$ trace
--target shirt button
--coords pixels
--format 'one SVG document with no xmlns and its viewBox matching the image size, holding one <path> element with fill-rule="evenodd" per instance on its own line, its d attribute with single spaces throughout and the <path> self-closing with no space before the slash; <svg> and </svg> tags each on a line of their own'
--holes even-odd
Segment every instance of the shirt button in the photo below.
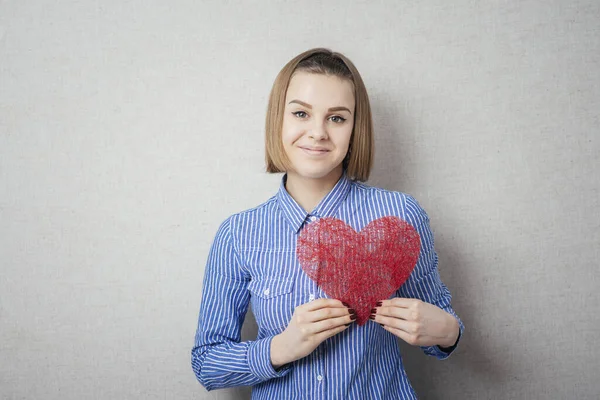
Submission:
<svg viewBox="0 0 600 400">
<path fill-rule="evenodd" d="M 317 379 L 319 382 L 323 380 L 323 376 L 322 375 L 318 375 L 317 378 Z"/>
<path fill-rule="evenodd" d="M 317 217 L 314 216 L 310 216 L 309 220 L 313 222 L 316 221 Z"/>
<path fill-rule="evenodd" d="M 315 298 L 314 294 L 310 294 L 309 297 L 309 301 L 313 301 Z"/>
<path fill-rule="evenodd" d="M 266 288 L 263 292 L 264 295 L 267 296 L 270 294 L 270 289 L 268 288 Z"/>
</svg>

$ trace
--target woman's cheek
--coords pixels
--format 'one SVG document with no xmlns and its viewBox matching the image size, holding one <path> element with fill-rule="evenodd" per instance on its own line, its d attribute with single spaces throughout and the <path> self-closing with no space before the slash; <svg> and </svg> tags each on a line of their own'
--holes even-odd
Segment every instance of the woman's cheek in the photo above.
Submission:
<svg viewBox="0 0 600 400">
<path fill-rule="evenodd" d="M 283 139 L 284 143 L 291 145 L 303 136 L 303 131 L 301 127 L 295 126 L 289 126 L 283 129 Z"/>
</svg>

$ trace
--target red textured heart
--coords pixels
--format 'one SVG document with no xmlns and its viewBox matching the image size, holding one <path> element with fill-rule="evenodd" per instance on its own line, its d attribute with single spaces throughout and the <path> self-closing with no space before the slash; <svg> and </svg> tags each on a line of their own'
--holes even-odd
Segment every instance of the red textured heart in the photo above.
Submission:
<svg viewBox="0 0 600 400">
<path fill-rule="evenodd" d="M 321 287 L 329 297 L 341 300 L 357 311 L 357 324 L 362 325 L 368 321 L 371 309 L 382 299 L 386 299 L 393 293 L 407 280 L 414 268 L 418 259 L 420 250 L 420 237 L 412 226 L 400 218 L 391 216 L 377 219 L 371 222 L 358 233 L 343 221 L 335 218 L 323 218 L 306 226 L 299 236 L 297 244 L 297 255 L 304 272 Z"/>
</svg>

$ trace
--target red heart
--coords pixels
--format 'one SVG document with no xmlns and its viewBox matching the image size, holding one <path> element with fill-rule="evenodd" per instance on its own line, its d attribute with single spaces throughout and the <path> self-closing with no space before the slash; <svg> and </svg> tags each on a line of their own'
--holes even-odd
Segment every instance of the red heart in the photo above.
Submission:
<svg viewBox="0 0 600 400">
<path fill-rule="evenodd" d="M 356 311 L 358 324 L 363 325 L 368 321 L 371 309 L 382 299 L 386 299 L 393 293 L 408 279 L 418 260 L 420 249 L 420 237 L 412 226 L 400 218 L 388 216 L 374 220 L 358 233 L 343 221 L 335 218 L 323 218 L 306 226 L 300 234 L 297 243 L 297 255 L 304 272 L 323 289 L 328 296 L 343 301 Z"/>
</svg>

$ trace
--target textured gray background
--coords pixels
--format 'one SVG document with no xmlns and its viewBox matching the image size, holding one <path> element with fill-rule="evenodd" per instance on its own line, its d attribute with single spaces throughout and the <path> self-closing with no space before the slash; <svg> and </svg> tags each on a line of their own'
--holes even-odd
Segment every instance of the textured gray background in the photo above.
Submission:
<svg viewBox="0 0 600 400">
<path fill-rule="evenodd" d="M 217 227 L 229 214 L 257 205 L 276 192 L 280 177 L 263 174 L 263 124 L 268 93 L 277 72 L 292 56 L 311 47 L 324 46 L 346 53 L 360 69 L 372 98 L 378 155 L 370 184 L 414 194 L 431 216 L 442 276 L 454 295 L 454 306 L 468 328 L 458 351 L 446 362 L 428 358 L 417 349 L 404 345 L 409 376 L 423 399 L 597 399 L 600 395 L 598 376 L 600 197 L 600 4 L 597 0 L 551 1 L 327 1 L 282 2 L 114 1 L 0 1 L 0 399 L 234 399 L 247 397 L 248 389 L 207 392 L 195 381 L 189 362 L 199 305 L 204 264 Z M 252 319 L 244 326 L 246 339 L 256 333 Z"/>
</svg>

